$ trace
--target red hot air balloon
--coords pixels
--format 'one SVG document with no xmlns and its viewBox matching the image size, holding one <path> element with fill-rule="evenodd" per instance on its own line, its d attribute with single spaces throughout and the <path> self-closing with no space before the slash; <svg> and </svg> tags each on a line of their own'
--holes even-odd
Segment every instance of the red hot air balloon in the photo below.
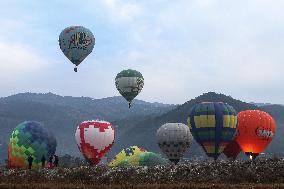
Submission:
<svg viewBox="0 0 284 189">
<path fill-rule="evenodd" d="M 226 147 L 223 152 L 226 156 L 227 158 L 235 160 L 241 151 L 241 149 L 239 145 L 236 141 L 237 140 L 234 140 L 230 142 Z"/>
<path fill-rule="evenodd" d="M 92 120 L 94 121 L 87 121 L 83 122 L 78 126 L 75 134 L 75 138 L 78 146 L 81 152 L 88 162 L 92 165 L 97 165 L 100 161 L 103 156 L 108 152 L 114 143 L 115 136 L 115 132 L 112 126 L 109 122 L 103 121 L 97 121 Z"/>
<path fill-rule="evenodd" d="M 237 131 L 238 131 L 236 139 L 242 150 L 243 151 L 253 159 L 267 147 L 272 140 L 275 134 L 276 129 L 276 125 L 274 119 L 267 113 L 262 111 L 256 110 L 245 110 L 247 111 L 242 111 L 238 113 L 238 120 Z"/>
</svg>

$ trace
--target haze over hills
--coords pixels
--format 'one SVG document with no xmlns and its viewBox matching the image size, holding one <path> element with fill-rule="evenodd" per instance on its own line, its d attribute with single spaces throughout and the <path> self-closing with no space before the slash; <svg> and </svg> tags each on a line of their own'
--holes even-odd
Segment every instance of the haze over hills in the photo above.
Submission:
<svg viewBox="0 0 284 189">
<path fill-rule="evenodd" d="M 111 121 L 118 119 L 128 118 L 132 116 L 143 115 L 161 114 L 165 111 L 172 109 L 175 105 L 171 105 L 159 103 L 151 103 L 140 100 L 133 100 L 133 107 L 130 112 L 127 104 L 129 103 L 122 97 L 118 96 L 99 99 L 95 99 L 87 97 L 81 97 L 61 96 L 50 93 L 20 93 L 8 97 L 0 98 L 0 103 L 8 104 L 11 103 L 28 103 L 46 105 L 50 107 L 54 107 L 67 108 L 74 111 L 79 111 L 78 113 L 83 116 L 88 117 L 103 119 Z"/>
<path fill-rule="evenodd" d="M 284 131 L 283 127 L 284 123 L 284 106 L 280 105 L 266 105 L 261 107 L 234 99 L 232 97 L 221 94 L 217 94 L 213 92 L 209 92 L 201 95 L 180 105 L 173 105 L 157 103 L 151 103 L 139 100 L 134 100 L 133 105 L 130 110 L 126 101 L 121 97 L 111 97 L 100 99 L 94 99 L 86 97 L 79 97 L 61 96 L 50 93 L 41 94 L 29 93 L 22 93 L 3 98 L 0 98 L 0 141 L 3 145 L 0 149 L 0 161 L 7 158 L 7 153 L 6 144 L 9 138 L 10 133 L 18 123 L 27 120 L 33 120 L 43 122 L 45 126 L 55 134 L 58 144 L 57 153 L 63 155 L 66 153 L 72 155 L 79 156 L 80 154 L 75 142 L 74 135 L 75 130 L 78 124 L 84 120 L 97 119 L 103 119 L 111 122 L 114 126 L 116 130 L 116 141 L 108 156 L 111 157 L 124 147 L 131 145 L 139 145 L 151 151 L 161 152 L 156 143 L 156 130 L 163 124 L 167 122 L 179 122 L 186 123 L 186 121 L 192 106 L 197 103 L 205 101 L 222 101 L 231 105 L 238 111 L 250 109 L 260 109 L 268 112 L 274 117 L 277 122 L 277 132 L 272 144 L 268 147 L 267 152 L 280 154 L 284 140 L 282 138 Z M 204 154 L 199 145 L 194 142 L 185 157 L 200 156 Z"/>
<path fill-rule="evenodd" d="M 250 109 L 257 109 L 265 111 L 269 113 L 273 116 L 277 123 L 277 131 L 276 136 L 273 141 L 266 150 L 267 152 L 276 153 L 282 152 L 283 145 L 284 139 L 283 140 L 284 128 L 283 130 L 284 121 L 283 117 L 284 113 L 284 107 L 280 105 L 272 105 L 259 107 L 253 104 L 247 103 L 222 94 L 217 94 L 213 92 L 209 92 L 201 95 L 181 105 L 179 105 L 174 109 L 162 115 L 144 120 L 137 123 L 133 125 L 128 125 L 129 129 L 120 136 L 121 140 L 130 136 L 136 136 L 126 141 L 125 147 L 127 146 L 135 144 L 143 146 L 147 149 L 150 149 L 155 151 L 159 151 L 159 147 L 156 143 L 155 139 L 156 130 L 163 124 L 169 122 L 181 122 L 186 124 L 186 121 L 192 107 L 194 104 L 206 101 L 219 102 L 221 101 L 229 104 L 233 106 L 237 112 Z M 199 155 L 197 156 L 205 155 L 202 149 L 194 142 L 187 155 L 188 157 L 192 157 L 192 155 Z M 118 149 L 122 147 L 118 145 L 123 143 L 122 142 L 116 144 Z"/>
<path fill-rule="evenodd" d="M 5 147 L 5 144 L 9 139 L 10 134 L 16 125 L 26 120 L 33 120 L 42 122 L 50 130 L 55 134 L 58 144 L 57 153 L 62 154 L 80 155 L 75 142 L 74 135 L 75 130 L 78 124 L 85 120 L 99 119 L 111 122 L 115 120 L 122 120 L 127 119 L 136 121 L 148 117 L 160 115 L 174 108 L 176 106 L 158 103 L 150 103 L 139 100 L 134 100 L 133 105 L 131 109 L 128 108 L 128 102 L 121 97 L 112 97 L 101 99 L 94 99 L 86 97 L 65 97 L 49 93 L 42 94 L 28 93 L 22 93 L 0 99 L 0 137 L 1 135 L 0 141 Z M 4 156 L 0 154 L 0 159 L 7 156 L 5 152 Z M 4 153 L 2 147 L 0 152 Z"/>
</svg>

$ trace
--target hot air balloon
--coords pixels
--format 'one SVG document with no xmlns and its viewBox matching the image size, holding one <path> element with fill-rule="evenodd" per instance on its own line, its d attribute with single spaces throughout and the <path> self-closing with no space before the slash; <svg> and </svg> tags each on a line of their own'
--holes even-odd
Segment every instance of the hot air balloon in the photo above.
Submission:
<svg viewBox="0 0 284 189">
<path fill-rule="evenodd" d="M 178 163 L 181 157 L 183 157 L 192 140 L 192 136 L 189 129 L 185 124 L 179 123 L 166 123 L 159 128 L 156 135 L 158 144 L 164 154 L 168 157 L 170 161 L 174 162 L 176 164 Z"/>
<path fill-rule="evenodd" d="M 92 165 L 97 165 L 100 161 L 103 156 L 109 151 L 114 143 L 115 136 L 115 132 L 114 129 L 110 123 L 105 121 L 91 120 L 93 121 L 85 121 L 80 124 L 77 128 L 76 130 L 75 137 L 78 147 L 82 154 L 88 162 Z"/>
<path fill-rule="evenodd" d="M 141 73 L 135 70 L 127 69 L 129 70 L 124 70 L 117 74 L 116 78 L 115 79 L 115 83 L 116 87 L 119 92 L 129 103 L 129 108 L 131 107 L 131 103 L 134 98 L 139 94 L 142 89 L 144 85 L 144 79 Z"/>
<path fill-rule="evenodd" d="M 129 165 L 130 166 L 149 166 L 164 165 L 168 164 L 168 160 L 165 159 L 158 154 L 151 152 L 144 152 L 133 155 L 129 158 L 125 164 Z"/>
<path fill-rule="evenodd" d="M 10 140 L 8 147 L 8 166 L 11 168 L 28 168 L 28 163 L 27 159 L 30 154 L 33 158 L 32 168 L 37 168 L 41 167 L 41 159 L 44 155 L 46 159 L 55 154 L 56 148 L 57 143 L 55 138 L 41 123 L 34 121 L 25 121 L 16 126 L 14 130 L 11 135 Z"/>
<path fill-rule="evenodd" d="M 221 102 L 204 102 L 196 105 L 192 108 L 190 115 L 188 119 L 188 125 L 192 134 L 195 139 L 202 147 L 208 156 L 213 158 L 217 161 L 218 156 L 222 153 L 227 144 L 233 140 L 235 136 L 237 120 L 236 112 L 233 107 L 225 103 Z"/>
<path fill-rule="evenodd" d="M 257 110 L 245 110 L 247 111 L 242 111 L 238 113 L 238 130 L 236 140 L 240 146 L 242 150 L 243 151 L 252 159 L 253 159 L 267 147 L 272 140 L 275 134 L 276 129 L 276 125 L 274 119 L 267 113 L 263 111 Z"/>
<path fill-rule="evenodd" d="M 236 141 L 237 140 L 234 140 L 230 142 L 225 148 L 223 152 L 226 156 L 226 157 L 230 159 L 235 160 L 241 151 L 242 151 L 239 145 Z"/>
<path fill-rule="evenodd" d="M 115 157 L 113 160 L 112 159 L 108 165 L 111 167 L 118 166 L 120 166 L 127 165 L 127 161 L 131 156 L 136 155 L 141 153 L 146 152 L 146 150 L 140 147 L 136 146 L 130 146 L 130 147 L 122 149 Z"/>
<path fill-rule="evenodd" d="M 91 31 L 88 29 L 82 26 L 71 26 L 66 28 L 60 33 L 59 38 L 59 44 L 60 48 L 64 54 L 75 66 L 74 71 L 77 72 L 77 67 L 92 51 L 94 47 L 95 43 L 95 39 Z"/>
</svg>

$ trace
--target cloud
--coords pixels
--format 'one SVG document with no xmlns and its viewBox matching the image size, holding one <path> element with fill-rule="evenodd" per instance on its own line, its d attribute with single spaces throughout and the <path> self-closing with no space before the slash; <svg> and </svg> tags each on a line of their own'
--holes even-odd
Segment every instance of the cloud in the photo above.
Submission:
<svg viewBox="0 0 284 189">
<path fill-rule="evenodd" d="M 131 24 L 126 31 L 128 46 L 111 56 L 120 69 L 133 68 L 142 72 L 145 77 L 145 86 L 138 98 L 155 101 L 181 103 L 204 92 L 215 91 L 224 93 L 244 99 L 259 99 L 259 95 L 254 91 L 266 91 L 262 95 L 262 101 L 281 101 L 281 96 L 277 93 L 284 90 L 281 86 L 283 63 L 282 52 L 284 46 L 276 42 L 282 39 L 276 37 L 283 31 L 281 25 L 271 23 L 272 15 L 278 16 L 279 12 L 273 13 L 276 4 L 270 5 L 265 12 L 271 14 L 268 18 L 260 12 L 265 6 L 256 2 L 248 4 L 244 2 L 240 3 L 227 3 L 203 1 L 199 3 L 195 1 L 178 3 L 172 1 L 162 6 L 149 6 L 147 10 L 144 5 L 143 13 L 138 21 Z M 268 30 L 265 26 L 270 26 Z"/>
<path fill-rule="evenodd" d="M 160 0 L 154 1 L 90 0 L 78 7 L 75 3 L 63 1 L 55 6 L 48 2 L 48 14 L 43 3 L 34 4 L 35 11 L 31 11 L 30 6 L 24 6 L 16 9 L 17 15 L 25 15 L 21 20 L 10 14 L 6 14 L 0 20 L 0 24 L 6 29 L 0 31 L 1 62 L 11 62 L 2 68 L 6 72 L 2 77 L 13 79 L 16 88 L 21 85 L 23 90 L 33 87 L 41 92 L 51 91 L 65 95 L 101 97 L 119 95 L 114 86 L 114 78 L 117 73 L 124 69 L 130 68 L 139 70 L 145 77 L 145 86 L 138 98 L 151 101 L 158 101 L 168 103 L 180 103 L 199 95 L 204 92 L 213 91 L 225 93 L 249 101 L 284 103 L 282 95 L 284 88 L 281 82 L 283 78 L 284 59 L 282 54 L 284 50 L 284 15 L 282 9 L 283 1 L 268 1 L 262 0 L 242 1 L 220 1 L 200 0 L 192 1 L 182 0 L 178 1 Z M 57 40 L 60 29 L 73 22 L 88 26 L 94 32 L 97 42 L 93 53 L 81 64 L 77 75 L 72 72 L 72 66 L 59 50 Z M 64 11 L 61 6 L 68 4 L 68 11 Z M 33 75 L 36 80 L 30 78 L 33 69 Z M 57 19 L 58 15 L 69 15 L 61 17 Z"/>
<path fill-rule="evenodd" d="M 136 2 L 131 1 L 113 0 L 102 0 L 100 3 L 105 10 L 108 15 L 112 21 L 119 22 L 131 22 L 142 13 L 142 7 Z M 90 4 L 97 5 L 98 3 L 99 2 L 94 3 L 94 2 Z"/>
<path fill-rule="evenodd" d="M 40 78 L 41 74 L 46 74 L 45 70 L 49 69 L 50 62 L 38 54 L 35 53 L 33 49 L 28 46 L 20 44 L 14 43 L 8 43 L 0 42 L 0 69 L 1 71 L 0 78 L 2 82 L 1 87 L 1 95 L 6 96 L 17 93 L 22 92 L 33 91 L 40 92 L 42 91 L 37 91 L 39 85 L 42 85 L 42 79 Z M 44 90 L 48 91 L 49 89 Z"/>
<path fill-rule="evenodd" d="M 34 50 L 28 46 L 26 46 L 22 44 L 12 43 L 8 43 L 0 42 L 0 51 L 1 73 L 1 77 L 15 77 L 15 75 L 19 76 L 24 75 L 28 73 L 33 73 L 39 69 L 43 69 L 48 65 L 48 61 L 44 60 L 41 56 L 36 54 L 37 53 L 33 53 Z"/>
</svg>

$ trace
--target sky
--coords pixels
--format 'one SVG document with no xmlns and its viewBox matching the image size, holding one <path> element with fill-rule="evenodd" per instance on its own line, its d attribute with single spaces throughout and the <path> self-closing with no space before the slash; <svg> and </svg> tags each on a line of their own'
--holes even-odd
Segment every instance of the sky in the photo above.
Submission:
<svg viewBox="0 0 284 189">
<path fill-rule="evenodd" d="M 0 96 L 5 97 L 16 93 L 29 92 L 43 93 L 50 92 L 65 96 L 83 96 L 95 98 L 102 98 L 120 95 L 115 87 L 114 81 L 116 74 L 125 69 L 134 69 L 143 73 L 145 85 L 142 91 L 136 98 L 146 101 L 179 104 L 207 92 L 212 91 L 225 94 L 247 102 L 260 102 L 284 104 L 284 87 L 283 83 L 284 77 L 284 0 L 240 0 L 236 1 L 218 0 L 131 0 L 87 0 L 83 1 L 67 0 L 10 0 L 1 2 L 0 33 Z M 58 42 L 58 36 L 63 29 L 73 25 L 81 25 L 91 30 L 96 38 L 96 44 L 93 51 L 80 65 L 77 74 L 73 70 L 73 66 L 60 50 Z"/>
</svg>

